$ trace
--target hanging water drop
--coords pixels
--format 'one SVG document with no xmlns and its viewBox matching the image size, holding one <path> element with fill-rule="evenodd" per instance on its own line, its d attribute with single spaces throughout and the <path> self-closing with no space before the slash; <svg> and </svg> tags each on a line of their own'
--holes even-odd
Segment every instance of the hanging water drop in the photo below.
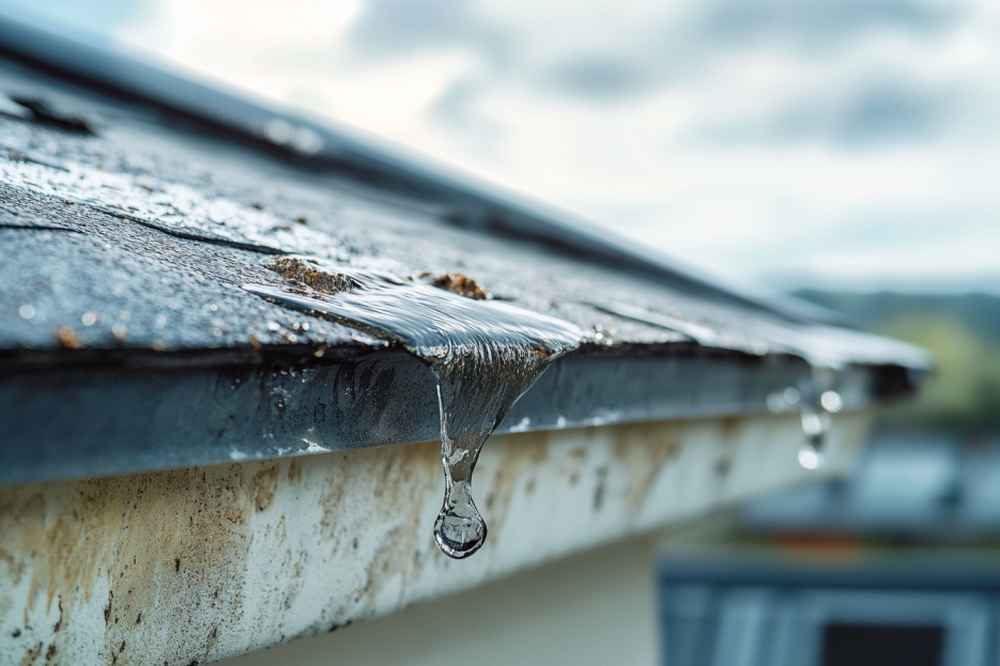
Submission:
<svg viewBox="0 0 1000 666">
<path fill-rule="evenodd" d="M 444 553 L 455 559 L 462 559 L 475 553 L 485 543 L 487 534 L 487 525 L 475 504 L 471 490 L 471 484 L 467 481 L 453 482 L 447 479 L 443 505 L 435 521 L 434 532 L 435 541 Z"/>
<path fill-rule="evenodd" d="M 262 285 L 243 285 L 248 291 L 309 312 L 324 314 L 395 342 L 429 365 L 436 378 L 441 440 L 441 459 L 445 485 L 444 499 L 434 527 L 434 540 L 446 555 L 459 559 L 470 556 L 485 544 L 487 524 L 475 505 L 472 490 L 473 472 L 485 443 L 511 407 L 524 394 L 554 359 L 578 346 L 583 333 L 572 324 L 501 302 L 468 298 L 431 285 L 382 274 L 355 272 L 330 276 L 310 264 L 307 270 L 298 270 L 302 260 L 284 258 L 279 273 L 294 267 L 296 280 L 305 275 L 324 277 L 307 289 L 286 290 Z M 339 290 L 333 293 L 317 288 L 322 284 L 336 284 Z"/>
<path fill-rule="evenodd" d="M 449 410 L 445 407 L 441 385 L 437 384 L 437 394 L 440 420 L 441 458 L 445 481 L 445 488 L 442 506 L 434 524 L 434 538 L 440 549 L 451 558 L 460 559 L 473 555 L 485 543 L 487 532 L 486 523 L 475 504 L 471 488 L 471 477 L 475 462 L 467 463 L 470 455 L 478 456 L 478 450 L 456 447 L 448 431 Z M 484 436 L 478 448 L 486 441 Z"/>
</svg>

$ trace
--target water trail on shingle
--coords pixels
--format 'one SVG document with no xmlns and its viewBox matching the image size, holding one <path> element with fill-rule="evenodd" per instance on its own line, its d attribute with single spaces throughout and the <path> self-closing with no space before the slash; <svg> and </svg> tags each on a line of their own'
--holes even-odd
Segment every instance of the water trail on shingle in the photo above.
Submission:
<svg viewBox="0 0 1000 666">
<path fill-rule="evenodd" d="M 344 273 L 346 289 L 330 295 L 306 289 L 292 290 L 263 285 L 243 285 L 247 290 L 286 305 L 318 313 L 401 344 L 409 352 L 429 364 L 435 376 L 440 423 L 441 457 L 445 480 L 444 499 L 434 527 L 434 537 L 441 550 L 454 559 L 471 556 L 486 542 L 487 526 L 475 504 L 472 489 L 473 472 L 486 441 L 510 409 L 554 359 L 578 346 L 583 333 L 573 324 L 496 301 L 467 298 L 424 283 L 382 274 L 354 272 Z"/>
</svg>

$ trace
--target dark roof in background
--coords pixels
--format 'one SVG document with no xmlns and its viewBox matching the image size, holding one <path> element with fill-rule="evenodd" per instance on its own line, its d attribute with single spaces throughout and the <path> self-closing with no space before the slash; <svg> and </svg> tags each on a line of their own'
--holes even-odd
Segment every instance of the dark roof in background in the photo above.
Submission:
<svg viewBox="0 0 1000 666">
<path fill-rule="evenodd" d="M 920 433 L 894 433 L 878 438 L 867 448 L 849 477 L 777 493 L 751 502 L 741 513 L 743 529 L 758 534 L 798 534 L 854 536 L 925 541 L 960 541 L 995 538 L 1000 529 L 1000 440 L 977 446 L 960 446 L 946 434 Z"/>
</svg>

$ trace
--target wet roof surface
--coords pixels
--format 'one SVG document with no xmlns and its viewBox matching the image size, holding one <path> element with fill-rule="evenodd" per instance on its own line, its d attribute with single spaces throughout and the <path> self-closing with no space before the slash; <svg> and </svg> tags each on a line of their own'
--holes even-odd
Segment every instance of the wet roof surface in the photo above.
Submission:
<svg viewBox="0 0 1000 666">
<path fill-rule="evenodd" d="M 46 350 L 67 346 L 66 329 L 70 329 L 79 347 L 90 349 L 196 350 L 274 345 L 379 346 L 383 343 L 357 331 L 267 303 L 239 288 L 245 282 L 288 285 L 270 266 L 278 253 L 306 256 L 331 273 L 344 268 L 382 271 L 403 277 L 460 273 L 471 277 L 493 297 L 569 321 L 590 332 L 593 345 L 658 345 L 695 341 L 712 347 L 750 352 L 828 353 L 839 361 L 921 364 L 921 356 L 910 348 L 875 338 L 818 326 L 805 326 L 768 313 L 708 300 L 662 280 L 652 280 L 557 251 L 538 243 L 457 227 L 434 205 L 368 190 L 322 173 L 317 175 L 249 149 L 206 136 L 170 128 L 170 120 L 120 103 L 93 98 L 9 64 L 0 70 L 0 89 L 10 98 L 40 99 L 64 117 L 84 120 L 94 134 L 73 133 L 30 117 L 0 116 L 0 247 L 7 259 L 0 268 L 3 309 L 14 315 L 0 319 L 0 349 Z"/>
<path fill-rule="evenodd" d="M 335 168 L 266 149 L 152 105 L 140 104 L 53 77 L 35 68 L 0 59 L 0 341 L 0 393 L 0 412 L 19 415 L 11 436 L 33 445 L 5 458 L 0 481 L 128 471 L 310 452 L 317 422 L 328 421 L 323 440 L 330 449 L 433 438 L 436 415 L 427 378 L 398 374 L 401 362 L 384 337 L 266 300 L 244 288 L 247 283 L 288 290 L 301 281 L 275 263 L 290 254 L 327 278 L 360 271 L 463 288 L 576 326 L 585 333 L 581 346 L 557 364 L 510 414 L 501 431 L 696 415 L 719 415 L 765 411 L 767 395 L 809 376 L 812 365 L 846 368 L 843 390 L 848 407 L 910 389 L 908 370 L 927 368 L 921 351 L 884 339 L 822 324 L 704 284 L 665 265 L 662 271 L 636 270 L 643 262 L 564 242 L 543 225 L 520 235 L 502 223 L 477 224 L 459 216 L 447 197 L 407 194 L 408 189 L 346 176 Z M 338 418 L 316 418 L 329 399 L 305 393 L 303 372 L 312 367 L 352 395 L 331 408 Z M 169 433 L 172 416 L 159 425 L 145 416 L 152 400 L 165 412 L 197 409 L 205 427 Z M 171 376 L 114 374 L 114 368 L 178 369 Z M 372 353 L 385 353 L 390 361 L 377 373 L 365 364 Z M 413 403 L 393 406 L 385 377 L 395 377 L 392 391 Z M 100 400 L 119 401 L 123 413 L 101 414 Z M 58 443 L 71 435 L 79 444 L 73 457 Z M 273 407 L 298 394 L 295 410 Z M 233 456 L 237 442 L 260 443 Z M 254 397 L 233 388 L 255 385 Z"/>
</svg>

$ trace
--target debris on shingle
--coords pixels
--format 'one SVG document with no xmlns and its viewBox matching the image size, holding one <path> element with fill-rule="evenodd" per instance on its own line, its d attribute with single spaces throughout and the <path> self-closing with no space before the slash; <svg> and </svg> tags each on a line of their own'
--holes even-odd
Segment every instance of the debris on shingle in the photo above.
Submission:
<svg viewBox="0 0 1000 666">
<path fill-rule="evenodd" d="M 345 274 L 326 271 L 305 260 L 293 257 L 280 257 L 270 263 L 269 267 L 283 277 L 287 279 L 309 287 L 317 291 L 330 295 L 355 288 L 357 284 L 351 277 Z"/>
<path fill-rule="evenodd" d="M 63 348 L 70 349 L 80 349 L 83 345 L 72 328 L 67 326 L 62 326 L 57 329 L 55 334 L 58 342 Z"/>
<path fill-rule="evenodd" d="M 473 279 L 461 273 L 453 272 L 437 275 L 426 272 L 418 275 L 419 279 L 425 280 L 434 286 L 451 292 L 464 297 L 476 300 L 484 300 L 490 297 L 488 292 L 484 289 Z"/>
</svg>

